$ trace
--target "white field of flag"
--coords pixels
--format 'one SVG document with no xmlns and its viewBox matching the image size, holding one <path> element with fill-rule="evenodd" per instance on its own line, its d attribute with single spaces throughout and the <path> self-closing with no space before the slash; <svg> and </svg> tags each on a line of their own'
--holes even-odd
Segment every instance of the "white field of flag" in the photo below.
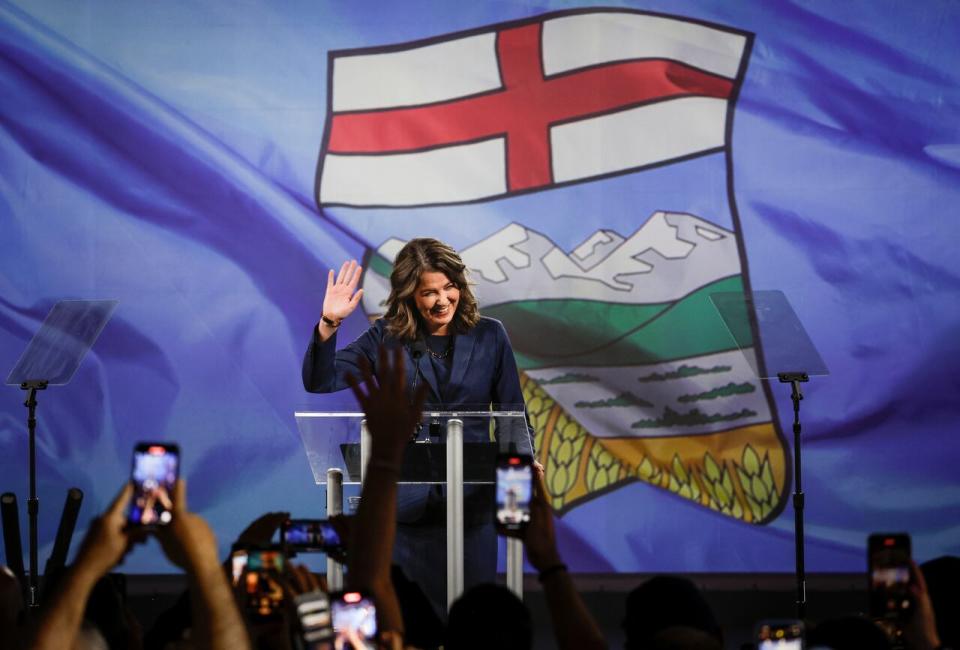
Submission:
<svg viewBox="0 0 960 650">
<path fill-rule="evenodd" d="M 552 125 L 549 129 L 550 167 L 554 183 L 575 182 L 683 158 L 724 147 L 729 99 L 686 95 Z M 409 206 L 460 203 L 508 195 L 507 138 L 499 133 L 487 139 L 410 151 L 378 153 L 325 152 L 317 190 L 319 205 L 378 206 Z M 330 87 L 333 116 L 343 113 L 425 106 L 495 92 L 503 87 L 497 59 L 495 26 L 490 31 L 387 52 L 337 55 L 333 60 Z M 747 42 L 745 35 L 678 19 L 636 13 L 606 11 L 547 17 L 542 26 L 541 55 L 545 75 L 567 73 L 601 65 L 653 59 L 682 63 L 719 78 L 735 80 Z"/>
</svg>

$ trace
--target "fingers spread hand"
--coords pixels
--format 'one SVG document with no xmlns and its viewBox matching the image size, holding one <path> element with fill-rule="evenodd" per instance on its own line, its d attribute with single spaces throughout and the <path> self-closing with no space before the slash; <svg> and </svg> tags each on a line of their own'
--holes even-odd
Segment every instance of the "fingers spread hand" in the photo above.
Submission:
<svg viewBox="0 0 960 650">
<path fill-rule="evenodd" d="M 356 292 L 351 300 L 350 305 L 351 305 L 351 309 L 355 309 L 358 304 L 362 298 L 364 292 L 362 288 Z"/>
<path fill-rule="evenodd" d="M 368 391 L 365 397 L 358 388 L 354 390 L 366 415 L 366 420 L 375 444 L 386 444 L 390 454 L 400 451 L 410 438 L 411 433 L 419 420 L 422 407 L 425 400 L 427 384 L 421 383 L 412 400 L 407 391 L 406 373 L 404 360 L 406 352 L 404 348 L 398 346 L 390 348 L 383 346 L 378 350 L 376 384 L 368 364 L 361 364 Z"/>
</svg>

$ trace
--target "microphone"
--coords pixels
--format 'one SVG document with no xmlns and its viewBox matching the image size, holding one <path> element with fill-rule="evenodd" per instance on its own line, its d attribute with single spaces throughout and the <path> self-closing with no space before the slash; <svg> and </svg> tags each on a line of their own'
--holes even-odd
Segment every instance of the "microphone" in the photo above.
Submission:
<svg viewBox="0 0 960 650">
<path fill-rule="evenodd" d="M 420 360 L 427 350 L 426 341 L 421 338 L 417 338 L 409 347 L 410 353 L 415 363 L 414 372 L 414 376 L 410 394 L 412 400 L 414 395 L 416 394 L 420 371 Z M 418 437 L 423 425 L 422 421 L 417 423 L 415 428 L 411 435 L 411 441 L 415 441 Z"/>
<path fill-rule="evenodd" d="M 417 367 L 419 370 L 419 359 L 425 354 L 427 350 L 426 342 L 422 339 L 418 339 L 410 345 L 411 356 L 417 363 Z"/>
</svg>

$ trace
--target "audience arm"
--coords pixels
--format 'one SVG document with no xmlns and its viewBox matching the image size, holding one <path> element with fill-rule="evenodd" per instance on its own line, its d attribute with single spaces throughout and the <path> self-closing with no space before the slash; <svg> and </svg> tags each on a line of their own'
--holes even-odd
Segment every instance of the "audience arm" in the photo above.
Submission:
<svg viewBox="0 0 960 650">
<path fill-rule="evenodd" d="M 552 511 L 547 499 L 542 477 L 537 478 L 531 508 L 531 520 L 523 536 L 528 558 L 540 574 L 556 642 L 561 650 L 577 650 L 605 649 L 607 645 L 598 625 L 589 612 L 576 590 L 557 549 Z"/>
<path fill-rule="evenodd" d="M 218 558 L 216 540 L 208 524 L 198 515 L 187 511 L 185 482 L 181 478 L 175 487 L 173 520 L 157 535 L 168 558 L 187 572 L 190 586 L 194 637 L 198 646 L 215 650 L 247 649 L 251 647 L 245 626 Z"/>
<path fill-rule="evenodd" d="M 912 580 L 911 589 L 914 599 L 915 607 L 911 618 L 904 627 L 904 634 L 909 650 L 938 650 L 941 646 L 937 628 L 933 606 L 927 588 L 925 578 L 916 563 L 911 562 L 911 568 Z"/>
<path fill-rule="evenodd" d="M 391 558 L 396 532 L 397 483 L 403 451 L 419 418 L 425 394 L 425 386 L 421 386 L 411 406 L 406 393 L 402 352 L 398 347 L 392 355 L 392 363 L 388 363 L 386 349 L 380 348 L 378 365 L 384 371 L 378 376 L 379 385 L 373 380 L 371 368 L 365 360 L 361 363 L 362 378 L 369 392 L 364 393 L 355 377 L 347 378 L 366 415 L 367 426 L 371 436 L 371 453 L 358 509 L 352 525 L 348 577 L 349 584 L 356 588 L 366 587 L 372 590 L 377 601 L 380 631 L 403 633 L 403 624 L 400 608 L 390 577 Z"/>
<path fill-rule="evenodd" d="M 125 530 L 126 521 L 124 510 L 132 494 L 132 485 L 127 483 L 103 515 L 93 522 L 81 546 L 74 563 L 67 571 L 59 587 L 51 597 L 50 603 L 41 616 L 33 635 L 30 647 L 35 650 L 56 650 L 72 647 L 80 629 L 89 596 L 98 580 L 122 559 L 129 548 L 131 539 Z"/>
</svg>

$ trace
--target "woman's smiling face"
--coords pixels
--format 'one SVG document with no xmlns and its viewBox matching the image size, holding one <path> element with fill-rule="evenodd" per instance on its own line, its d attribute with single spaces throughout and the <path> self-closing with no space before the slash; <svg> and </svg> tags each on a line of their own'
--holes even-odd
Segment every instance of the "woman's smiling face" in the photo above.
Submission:
<svg viewBox="0 0 960 650">
<path fill-rule="evenodd" d="M 452 322 L 459 300 L 460 290 L 444 273 L 435 271 L 426 271 L 421 274 L 418 285 L 414 293 L 414 301 L 417 310 L 424 322 L 428 333 L 432 335 L 443 335 L 451 333 L 448 328 Z"/>
</svg>

